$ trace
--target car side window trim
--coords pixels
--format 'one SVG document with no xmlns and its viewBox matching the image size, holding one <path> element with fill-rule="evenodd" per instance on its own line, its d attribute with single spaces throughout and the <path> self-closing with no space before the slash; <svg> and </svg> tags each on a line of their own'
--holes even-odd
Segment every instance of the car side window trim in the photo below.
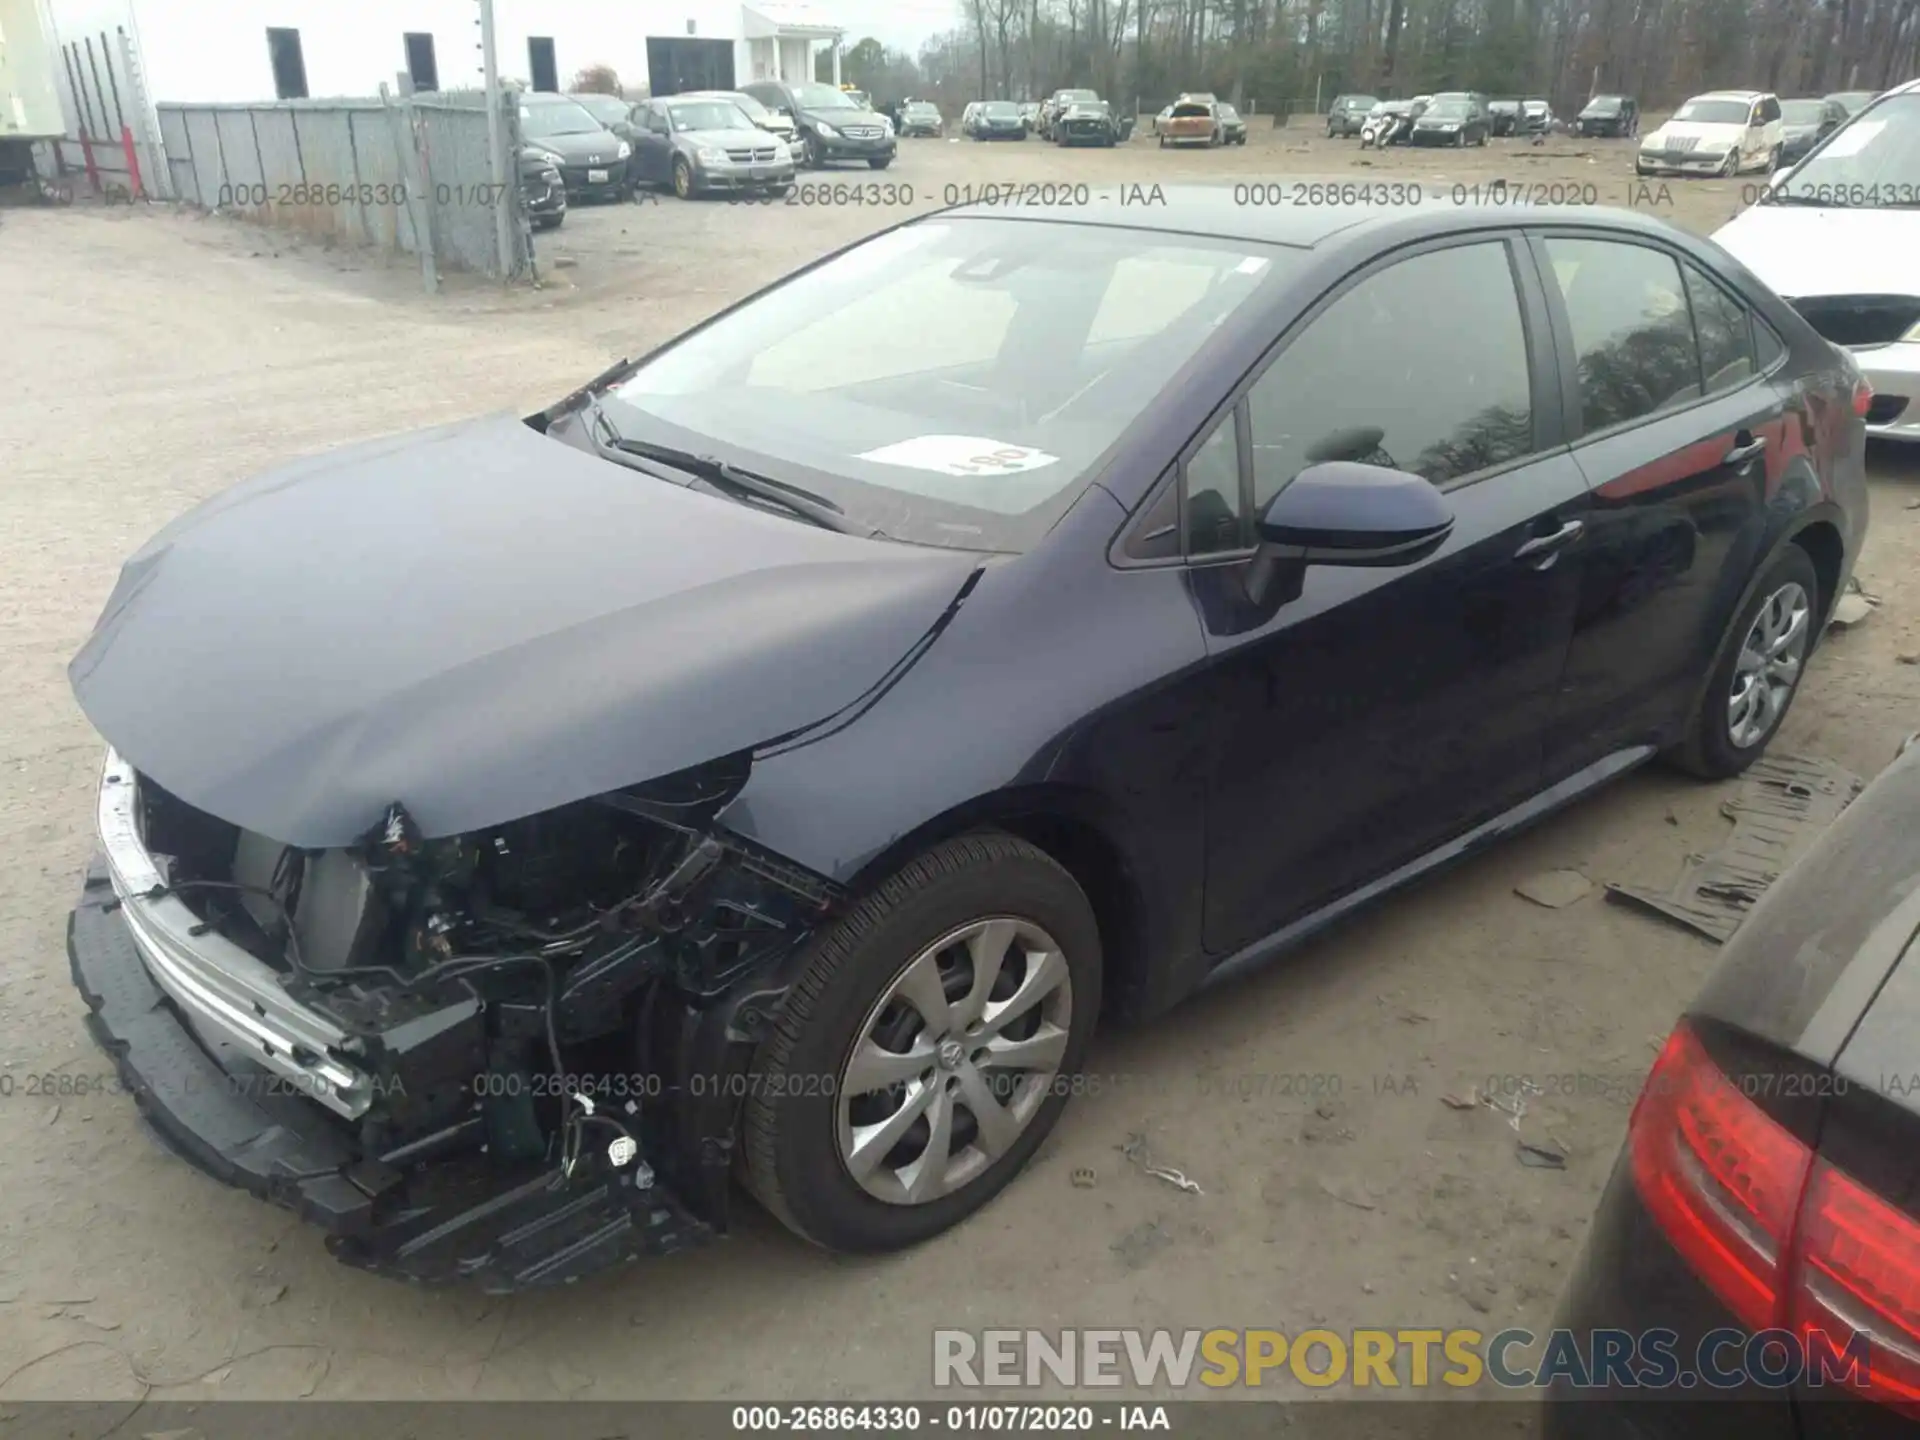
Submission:
<svg viewBox="0 0 1920 1440">
<path fill-rule="evenodd" d="M 1565 432 L 1567 445 L 1578 448 L 1591 441 L 1607 438 L 1724 400 L 1766 380 L 1782 361 L 1778 361 L 1764 372 L 1759 372 L 1755 345 L 1756 371 L 1740 385 L 1704 394 L 1598 429 L 1586 431 L 1578 394 L 1578 355 L 1572 339 L 1571 320 L 1557 284 L 1547 289 L 1547 301 L 1560 367 L 1566 378 L 1562 393 L 1567 394 Z M 1728 288 L 1684 251 L 1651 237 L 1619 231 L 1566 226 L 1530 228 L 1525 232 L 1543 283 L 1553 272 L 1545 241 L 1555 238 L 1633 245 L 1662 255 L 1683 267 L 1690 265 L 1726 292 Z M 1729 292 L 1754 319 L 1759 319 L 1755 306 L 1735 292 Z M 1695 333 L 1696 368 L 1701 365 L 1697 328 Z M 1684 272 L 1681 278 L 1682 294 L 1685 290 Z M 1689 298 L 1689 320 L 1692 324 L 1691 302 Z"/>
<path fill-rule="evenodd" d="M 1147 568 L 1244 559 L 1257 551 L 1257 544 L 1235 551 L 1213 552 L 1188 560 L 1183 525 L 1181 555 L 1146 559 L 1126 553 L 1129 546 L 1144 538 L 1139 531 L 1170 485 L 1180 486 L 1183 507 L 1186 466 L 1230 412 L 1241 412 L 1236 424 L 1244 518 L 1252 525 L 1251 500 L 1254 485 L 1250 418 L 1246 413 L 1246 397 L 1297 338 L 1356 286 L 1395 264 L 1423 255 L 1474 244 L 1499 243 L 1505 249 L 1527 350 L 1535 449 L 1526 454 L 1449 480 L 1439 487 L 1445 494 L 1503 474 L 1565 447 L 1574 427 L 1562 412 L 1566 409 L 1555 379 L 1558 370 L 1546 296 L 1537 273 L 1532 275 L 1525 234 L 1517 229 L 1486 229 L 1409 242 L 1376 255 L 1335 281 L 1267 347 L 1187 442 L 1169 470 L 1134 509 L 1109 546 L 1109 561 L 1122 568 Z"/>
</svg>

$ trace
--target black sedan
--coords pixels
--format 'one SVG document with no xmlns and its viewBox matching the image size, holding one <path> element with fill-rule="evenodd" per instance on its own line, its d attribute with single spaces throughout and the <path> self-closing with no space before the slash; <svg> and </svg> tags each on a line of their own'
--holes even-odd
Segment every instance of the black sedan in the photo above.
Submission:
<svg viewBox="0 0 1920 1440">
<path fill-rule="evenodd" d="M 526 150 L 544 157 L 560 172 L 568 197 L 624 198 L 631 193 L 628 162 L 632 152 L 631 143 L 614 135 L 577 102 L 560 95 L 526 92 L 519 97 L 519 121 Z"/>
<path fill-rule="evenodd" d="M 1794 164 L 1803 159 L 1818 144 L 1847 121 L 1850 113 L 1837 99 L 1806 99 L 1780 100 L 1783 137 L 1779 160 L 1782 165 Z"/>
<path fill-rule="evenodd" d="M 975 141 L 1000 140 L 1024 140 L 1028 132 L 1027 123 L 1018 104 L 1008 101 L 985 101 L 971 107 L 965 126 L 966 131 Z"/>
<path fill-rule="evenodd" d="M 1739 1400 L 1740 1434 L 1758 1440 L 1909 1435 L 1920 1378 L 1920 1213 L 1913 1182 L 1920 1141 L 1920 786 L 1920 745 L 1911 743 L 1751 912 L 1660 1054 L 1630 1120 L 1627 1140 L 1554 1323 L 1586 1334 L 1598 1328 L 1667 1336 L 1663 1354 L 1623 1346 L 1622 1366 L 1583 1394 L 1561 1389 L 1548 1413 L 1548 1433 L 1571 1440 L 1692 1440 L 1704 1417 L 1675 1403 L 1684 1391 Z"/>
<path fill-rule="evenodd" d="M 1736 774 L 1767 749 L 1865 536 L 1863 395 L 1854 364 L 1720 250 L 1630 211 L 1428 206 L 1243 207 L 1223 187 L 1173 187 L 1152 207 L 1118 196 L 1015 218 L 989 202 L 911 219 L 812 265 L 526 418 L 500 414 L 339 450 L 258 476 L 178 519 L 130 557 L 70 675 L 78 703 L 111 747 L 97 801 L 102 851 L 68 927 L 74 977 L 130 1090 L 183 1155 L 329 1230 L 341 1259 L 390 1274 L 519 1289 L 705 1238 L 726 1226 L 732 1175 L 798 1234 L 841 1252 L 890 1251 L 945 1231 L 1010 1183 L 1061 1116 L 1099 1017 L 1145 1018 L 1660 754 L 1709 777 Z M 915 337 L 847 367 L 845 335 L 860 325 Z"/>
<path fill-rule="evenodd" d="M 1111 147 L 1128 138 L 1131 126 L 1123 128 L 1123 122 L 1115 116 L 1109 102 L 1102 100 L 1076 100 L 1066 103 L 1052 121 L 1051 135 L 1057 146 L 1089 145 Z"/>
<path fill-rule="evenodd" d="M 1637 101 L 1630 97 L 1609 94 L 1593 96 L 1576 116 L 1573 123 L 1574 132 L 1581 137 L 1607 137 L 1620 138 L 1637 136 L 1640 116 Z"/>
<path fill-rule="evenodd" d="M 1470 145 L 1485 146 L 1492 132 L 1492 118 L 1488 111 L 1462 98 L 1442 97 L 1437 99 L 1414 121 L 1409 137 L 1411 144 L 1418 146 L 1444 145 L 1460 148 Z"/>
</svg>

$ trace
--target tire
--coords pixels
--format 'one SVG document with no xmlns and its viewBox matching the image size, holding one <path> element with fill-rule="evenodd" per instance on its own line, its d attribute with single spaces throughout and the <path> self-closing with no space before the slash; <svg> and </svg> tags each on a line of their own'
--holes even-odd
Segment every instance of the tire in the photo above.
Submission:
<svg viewBox="0 0 1920 1440">
<path fill-rule="evenodd" d="M 1783 159 L 1783 146 L 1775 146 L 1770 152 L 1766 169 L 1766 173 L 1770 175 L 1778 171 Z"/>
<path fill-rule="evenodd" d="M 810 132 L 803 135 L 802 154 L 802 163 L 805 168 L 816 170 L 825 168 L 817 137 Z"/>
<path fill-rule="evenodd" d="M 805 967 L 760 1054 L 743 1119 L 743 1178 L 749 1191 L 788 1228 L 822 1248 L 845 1253 L 881 1253 L 920 1243 L 958 1223 L 990 1201 L 1018 1173 L 1056 1123 L 1086 1052 L 1100 1000 L 1102 961 L 1097 923 L 1086 897 L 1068 873 L 1041 850 L 1001 832 L 982 832 L 945 841 L 911 861 L 812 943 Z M 918 1203 L 906 1200 L 904 1167 L 887 1165 L 897 1151 L 878 1158 L 872 1182 L 895 1197 L 883 1198 L 855 1179 L 842 1155 L 842 1106 L 864 1101 L 884 1108 L 897 1097 L 887 1091 L 853 1094 L 849 1058 L 876 1030 L 892 1032 L 884 1049 L 897 1053 L 929 1043 L 922 1015 L 901 1000 L 880 1005 L 907 971 L 934 964 L 932 946 L 964 926 L 1009 916 L 1051 940 L 1061 957 L 1068 998 L 1064 1044 L 1051 1078 L 1020 1096 L 1033 1107 L 1004 1150 L 947 1191 Z M 955 1126 L 975 1124 L 965 1107 L 963 1075 L 946 1073 L 947 1115 Z M 940 975 L 945 990 L 964 995 L 965 964 L 957 975 Z M 904 1109 L 907 1101 L 855 1123 L 872 1124 Z M 943 1066 L 928 1058 L 926 1076 L 935 1081 L 935 1101 Z M 833 1077 L 832 1087 L 805 1082 L 810 1077 Z M 1009 967 L 1004 984 L 1019 979 Z"/>
<path fill-rule="evenodd" d="M 1790 544 L 1765 568 L 1749 599 L 1736 616 L 1722 642 L 1721 651 L 1687 725 L 1686 735 L 1665 757 L 1678 768 L 1705 779 L 1726 779 L 1741 773 L 1763 754 L 1790 709 L 1818 640 L 1821 621 L 1819 580 L 1811 559 L 1801 547 Z M 1792 590 L 1796 586 L 1807 605 L 1793 675 L 1784 697 L 1772 702 L 1764 728 L 1743 743 L 1736 743 L 1732 733 L 1734 681 L 1748 647 L 1761 615 Z"/>
<path fill-rule="evenodd" d="M 692 200 L 695 196 L 695 190 L 690 167 L 684 159 L 677 157 L 673 163 L 672 184 L 675 195 L 682 200 Z"/>
<path fill-rule="evenodd" d="M 557 216 L 536 218 L 532 223 L 532 228 L 538 231 L 549 231 L 559 228 L 565 220 L 565 214 L 563 213 Z"/>
<path fill-rule="evenodd" d="M 1164 149 L 1168 147 L 1168 139 L 1164 134 L 1158 137 L 1159 148 Z"/>
<path fill-rule="evenodd" d="M 1467 136 L 1464 129 L 1456 133 L 1455 142 L 1455 148 L 1467 148 Z"/>
<path fill-rule="evenodd" d="M 1740 172 L 1740 154 L 1737 144 L 1728 151 L 1726 162 L 1718 173 L 1723 177 L 1729 178 L 1737 176 Z"/>
<path fill-rule="evenodd" d="M 870 158 L 868 162 L 870 169 L 878 171 L 887 169 L 892 162 L 892 156 L 883 158 Z"/>
</svg>

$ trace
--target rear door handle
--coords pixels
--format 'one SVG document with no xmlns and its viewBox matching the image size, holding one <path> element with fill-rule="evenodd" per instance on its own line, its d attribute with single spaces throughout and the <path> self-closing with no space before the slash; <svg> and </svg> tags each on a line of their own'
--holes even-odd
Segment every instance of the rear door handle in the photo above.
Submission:
<svg viewBox="0 0 1920 1440">
<path fill-rule="evenodd" d="M 1760 455 L 1767 448 L 1767 440 L 1766 436 L 1752 437 L 1749 432 L 1742 431 L 1736 438 L 1736 443 L 1723 458 L 1723 465 L 1737 465 L 1742 464 Z M 1741 440 L 1741 435 L 1748 436 L 1745 440 Z"/>
<path fill-rule="evenodd" d="M 1585 531 L 1584 521 L 1576 519 L 1567 521 L 1554 532 L 1532 538 L 1521 545 L 1515 553 L 1515 558 L 1536 561 L 1542 569 L 1553 560 L 1559 551 L 1579 538 Z"/>
</svg>

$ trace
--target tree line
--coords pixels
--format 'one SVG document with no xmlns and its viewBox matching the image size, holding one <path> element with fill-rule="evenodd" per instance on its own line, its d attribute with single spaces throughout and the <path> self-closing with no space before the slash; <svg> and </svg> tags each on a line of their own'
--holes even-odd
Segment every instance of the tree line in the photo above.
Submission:
<svg viewBox="0 0 1920 1440">
<path fill-rule="evenodd" d="M 1790 96 L 1883 89 L 1920 74 L 1920 0 L 962 0 L 966 25 L 932 39 L 913 56 L 865 38 L 843 55 L 843 78 L 885 101 L 916 95 L 955 106 L 977 98 L 1038 99 L 1064 86 L 1090 86 L 1108 98 L 1156 109 L 1184 90 L 1210 90 L 1261 113 L 1309 110 L 1343 92 L 1398 97 L 1452 88 L 1546 98 L 1564 115 L 1596 93 L 1624 93 L 1657 110 L 1708 88 L 1755 88 Z"/>
</svg>

